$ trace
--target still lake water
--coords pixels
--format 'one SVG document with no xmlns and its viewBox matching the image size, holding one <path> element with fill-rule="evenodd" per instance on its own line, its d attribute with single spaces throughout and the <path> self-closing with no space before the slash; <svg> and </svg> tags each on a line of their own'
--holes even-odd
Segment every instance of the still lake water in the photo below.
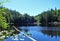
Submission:
<svg viewBox="0 0 60 41">
<path fill-rule="evenodd" d="M 33 38 L 37 41 L 60 41 L 60 28 L 58 27 L 59 28 L 55 27 L 46 27 L 34 26 L 26 26 L 28 27 L 22 26 L 24 27 L 20 27 L 21 31 L 23 34 L 30 33 L 31 35 L 29 36 Z M 16 38 L 18 35 L 18 39 L 14 40 L 13 39 L 15 38 L 12 36 L 7 38 L 5 41 L 31 41 L 33 41 L 28 38 L 29 37 L 23 36 L 20 32 L 17 36 L 16 34 Z"/>
</svg>

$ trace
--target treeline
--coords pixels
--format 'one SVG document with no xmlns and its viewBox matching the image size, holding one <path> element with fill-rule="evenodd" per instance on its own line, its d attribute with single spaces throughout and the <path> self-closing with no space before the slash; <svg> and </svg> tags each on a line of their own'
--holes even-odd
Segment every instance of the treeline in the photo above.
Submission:
<svg viewBox="0 0 60 41">
<path fill-rule="evenodd" d="M 34 21 L 35 23 L 36 21 L 34 17 L 29 15 L 26 13 L 23 15 L 18 12 L 18 11 L 7 9 L 9 8 L 0 7 L 0 28 L 5 28 L 9 27 L 13 25 L 18 26 L 25 26 L 30 25 L 34 25 Z"/>
<path fill-rule="evenodd" d="M 54 8 L 56 9 L 50 9 L 52 10 L 45 11 L 40 14 L 36 16 L 35 17 L 37 21 L 38 23 L 39 21 L 39 25 L 44 26 L 60 26 L 60 9 Z"/>
<path fill-rule="evenodd" d="M 3 29 L 4 28 L 5 29 L 10 27 L 10 29 L 12 25 L 19 26 L 31 26 L 29 25 L 33 26 L 31 25 L 36 25 L 36 24 L 40 26 L 59 26 L 60 24 L 60 10 L 58 9 L 57 8 L 46 11 L 42 12 L 42 13 L 35 16 L 31 16 L 26 13 L 23 15 L 17 11 L 15 10 L 11 10 L 7 8 L 1 7 L 0 8 L 0 28 Z"/>
<path fill-rule="evenodd" d="M 36 21 L 33 16 L 29 16 L 28 14 L 24 14 L 24 15 L 19 16 L 21 17 L 15 18 L 13 22 L 15 26 L 30 26 L 37 25 L 33 23 L 36 22 Z"/>
</svg>

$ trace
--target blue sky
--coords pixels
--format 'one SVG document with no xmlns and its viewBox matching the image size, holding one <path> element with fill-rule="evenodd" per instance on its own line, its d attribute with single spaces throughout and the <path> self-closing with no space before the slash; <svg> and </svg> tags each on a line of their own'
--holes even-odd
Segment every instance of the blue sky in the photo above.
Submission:
<svg viewBox="0 0 60 41">
<path fill-rule="evenodd" d="M 22 14 L 27 13 L 32 16 L 38 15 L 39 14 L 44 11 L 50 10 L 52 7 L 54 10 L 55 7 L 59 9 L 60 9 L 60 0 L 11 0 L 3 5 L 5 6 L 3 7 L 6 7 L 10 9 L 15 10 L 21 13 Z"/>
</svg>

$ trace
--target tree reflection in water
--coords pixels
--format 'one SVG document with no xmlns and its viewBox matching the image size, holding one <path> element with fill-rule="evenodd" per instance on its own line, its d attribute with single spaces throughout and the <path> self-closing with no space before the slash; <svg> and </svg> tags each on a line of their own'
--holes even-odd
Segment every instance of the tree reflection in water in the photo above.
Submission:
<svg viewBox="0 0 60 41">
<path fill-rule="evenodd" d="M 24 29 L 24 30 L 27 34 L 28 30 L 28 29 Z"/>
<path fill-rule="evenodd" d="M 52 36 L 56 36 L 57 39 L 57 36 L 60 36 L 60 31 L 56 31 L 50 30 L 42 30 L 41 32 L 48 35 L 49 36 L 54 37 Z"/>
</svg>

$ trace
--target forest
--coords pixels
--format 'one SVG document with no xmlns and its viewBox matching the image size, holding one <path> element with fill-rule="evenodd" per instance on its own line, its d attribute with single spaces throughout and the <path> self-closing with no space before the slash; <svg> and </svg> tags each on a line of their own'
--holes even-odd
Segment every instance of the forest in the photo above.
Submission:
<svg viewBox="0 0 60 41">
<path fill-rule="evenodd" d="M 22 14 L 19 12 L 15 10 L 11 10 L 7 8 L 3 7 L 0 7 L 0 31 L 1 35 L 0 36 L 1 36 L 5 35 L 4 39 L 5 38 L 7 37 L 18 33 L 13 27 L 13 25 L 19 29 L 20 30 L 18 27 L 21 26 L 46 26 L 49 27 L 47 26 L 51 27 L 53 26 L 56 27 L 56 26 L 59 27 L 60 25 L 60 9 L 57 9 L 57 8 L 45 11 L 35 16 L 31 16 L 27 14 L 29 13 Z M 10 32 L 10 33 L 9 34 L 9 32 Z M 1 39 L 1 38 L 0 37 L 0 39 Z"/>
<path fill-rule="evenodd" d="M 11 10 L 7 8 L 3 7 L 0 7 L 0 27 L 1 29 L 5 29 L 13 25 L 16 26 L 30 26 L 34 25 L 43 26 L 59 26 L 60 24 L 60 9 L 57 9 L 57 8 L 45 11 L 35 16 L 31 16 L 27 14 L 29 13 L 26 13 L 23 15 L 19 12 L 15 10 Z"/>
<path fill-rule="evenodd" d="M 54 26 L 60 26 L 60 9 L 55 8 L 55 9 L 48 10 L 43 12 L 42 13 L 37 15 L 36 17 L 35 15 L 35 19 L 37 20 L 37 22 L 41 23 L 38 25 L 43 26 L 51 26 L 49 27 Z"/>
</svg>

